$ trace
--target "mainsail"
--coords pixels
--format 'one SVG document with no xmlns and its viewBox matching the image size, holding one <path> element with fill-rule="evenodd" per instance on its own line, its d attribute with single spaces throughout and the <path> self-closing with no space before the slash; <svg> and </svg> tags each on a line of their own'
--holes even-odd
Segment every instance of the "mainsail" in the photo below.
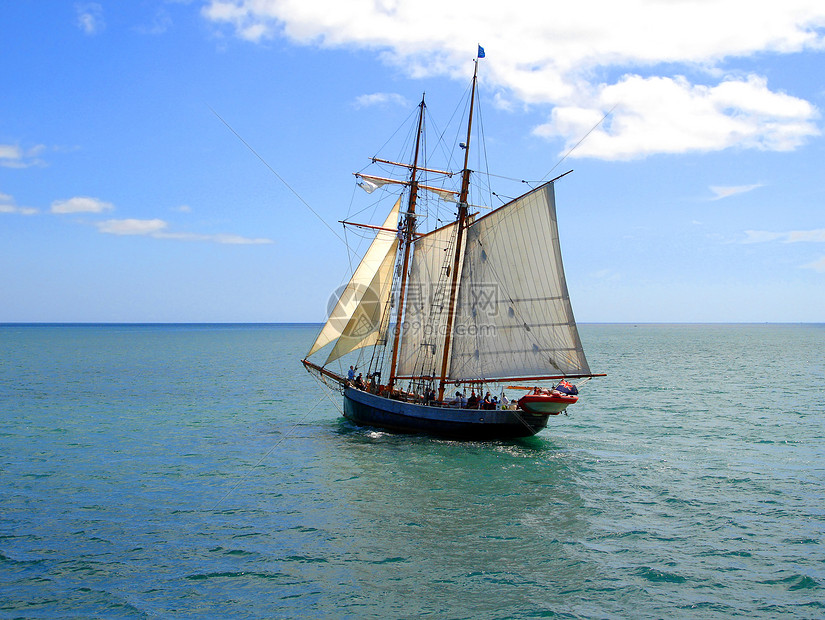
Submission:
<svg viewBox="0 0 825 620">
<path fill-rule="evenodd" d="M 399 197 L 352 277 L 340 295 L 327 321 L 307 355 L 311 355 L 337 339 L 335 345 L 326 361 L 325 365 L 356 349 L 377 343 L 382 320 L 384 302 L 388 299 L 392 282 L 392 269 L 399 242 L 395 233 L 401 201 Z"/>
<path fill-rule="evenodd" d="M 554 187 L 551 181 L 468 225 L 451 351 L 449 377 L 453 380 L 487 380 L 565 375 L 590 375 L 589 369 L 575 323 L 563 269 L 555 209 Z"/>
</svg>

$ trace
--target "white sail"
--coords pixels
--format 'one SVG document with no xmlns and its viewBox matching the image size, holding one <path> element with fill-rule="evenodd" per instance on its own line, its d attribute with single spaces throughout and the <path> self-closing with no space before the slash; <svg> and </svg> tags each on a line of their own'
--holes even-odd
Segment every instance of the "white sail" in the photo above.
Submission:
<svg viewBox="0 0 825 620">
<path fill-rule="evenodd" d="M 400 210 L 401 198 L 399 197 L 389 214 L 382 228 L 389 230 L 380 230 L 370 246 L 346 287 L 341 293 L 327 321 L 307 355 L 312 355 L 320 349 L 342 336 L 361 305 L 371 304 L 361 316 L 370 316 L 374 311 L 374 304 L 378 291 L 372 289 L 371 285 L 385 264 L 388 256 L 394 257 L 397 247 L 396 229 Z M 383 282 L 383 277 L 379 277 L 379 282 Z M 353 350 L 359 346 L 354 346 L 348 350 Z M 392 264 L 392 259 L 390 259 L 390 272 Z"/>
<path fill-rule="evenodd" d="M 407 287 L 404 316 L 396 372 L 397 376 L 432 375 L 440 371 L 446 326 L 449 278 L 446 270 L 453 265 L 456 224 L 452 223 L 415 240 Z"/>
<path fill-rule="evenodd" d="M 563 267 L 557 226 L 553 183 L 548 183 L 477 220 L 468 227 L 452 341 L 449 378 L 457 380 L 590 374 L 590 370 L 583 352 L 569 298 Z"/>
</svg>

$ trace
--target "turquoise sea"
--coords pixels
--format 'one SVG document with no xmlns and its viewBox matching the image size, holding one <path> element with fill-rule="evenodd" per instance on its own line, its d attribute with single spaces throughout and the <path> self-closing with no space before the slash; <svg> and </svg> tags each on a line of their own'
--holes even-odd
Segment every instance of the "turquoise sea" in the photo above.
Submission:
<svg viewBox="0 0 825 620">
<path fill-rule="evenodd" d="M 350 425 L 298 362 L 316 334 L 317 325 L 3 325 L 0 336 L 0 618 L 38 618 L 825 618 L 825 325 L 583 325 L 581 334 L 592 369 L 609 375 L 585 384 L 580 402 L 533 439 L 495 443 L 459 443 L 417 436 L 398 436 Z"/>
</svg>

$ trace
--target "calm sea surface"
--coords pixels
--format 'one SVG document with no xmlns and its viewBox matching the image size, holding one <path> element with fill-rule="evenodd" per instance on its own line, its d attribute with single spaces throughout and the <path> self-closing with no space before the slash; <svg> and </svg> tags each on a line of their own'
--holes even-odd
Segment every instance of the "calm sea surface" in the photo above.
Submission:
<svg viewBox="0 0 825 620">
<path fill-rule="evenodd" d="M 579 403 L 534 438 L 514 442 L 464 443 L 395 435 L 354 427 L 339 417 L 340 395 L 330 400 L 298 363 L 316 334 L 317 327 L 277 325 L 29 326 L 5 325 L 0 336 L 0 617 L 387 618 L 825 618 L 825 325 L 652 326 L 583 325 L 581 333 L 592 369 L 609 375 L 586 384 Z"/>
</svg>

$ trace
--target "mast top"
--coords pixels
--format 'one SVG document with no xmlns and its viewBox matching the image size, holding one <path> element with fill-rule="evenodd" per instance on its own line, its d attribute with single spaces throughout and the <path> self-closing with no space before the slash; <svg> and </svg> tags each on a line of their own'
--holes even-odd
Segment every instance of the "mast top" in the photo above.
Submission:
<svg viewBox="0 0 825 620">
<path fill-rule="evenodd" d="M 468 200 L 470 171 L 468 166 L 470 149 L 475 96 L 477 80 L 478 64 L 478 59 L 474 59 L 474 72 L 472 80 L 471 98 L 466 139 L 464 143 L 464 164 L 462 172 L 462 181 L 459 202 L 460 205 L 464 205 L 465 213 Z M 484 51 L 479 45 L 479 56 L 483 57 Z"/>
</svg>

